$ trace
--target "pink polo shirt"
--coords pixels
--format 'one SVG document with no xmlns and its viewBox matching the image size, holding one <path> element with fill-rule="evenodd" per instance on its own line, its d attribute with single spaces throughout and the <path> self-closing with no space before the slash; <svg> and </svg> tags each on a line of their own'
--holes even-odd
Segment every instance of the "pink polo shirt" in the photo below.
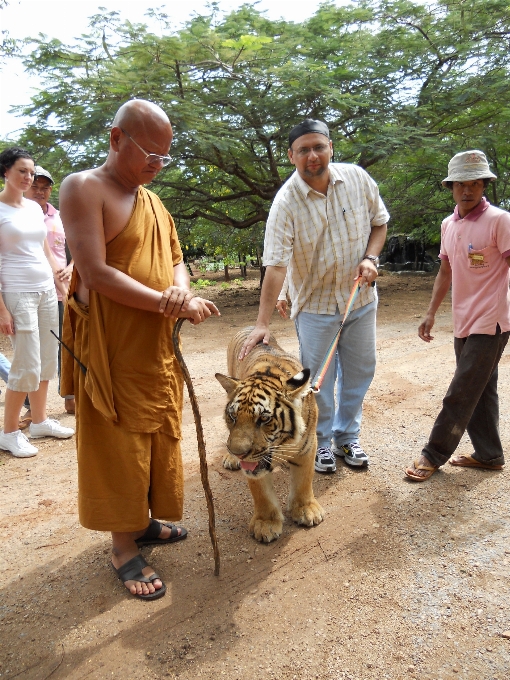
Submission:
<svg viewBox="0 0 510 680">
<path fill-rule="evenodd" d="M 59 211 L 49 203 L 47 203 L 47 212 L 44 217 L 47 230 L 47 239 L 49 247 L 57 263 L 59 269 L 64 269 L 67 265 L 67 260 L 65 248 L 65 234 Z M 56 289 L 58 300 L 62 301 L 62 295 L 58 289 Z"/>
<path fill-rule="evenodd" d="M 510 331 L 510 296 L 509 292 L 510 270 L 505 259 L 510 255 L 510 213 L 492 206 L 484 197 L 481 203 L 464 218 L 460 218 L 457 208 L 454 213 L 443 221 L 441 228 L 441 243 L 440 258 L 449 260 L 452 270 L 452 303 L 455 337 L 462 338 L 474 334 L 495 335 L 497 323 L 503 332 Z"/>
</svg>

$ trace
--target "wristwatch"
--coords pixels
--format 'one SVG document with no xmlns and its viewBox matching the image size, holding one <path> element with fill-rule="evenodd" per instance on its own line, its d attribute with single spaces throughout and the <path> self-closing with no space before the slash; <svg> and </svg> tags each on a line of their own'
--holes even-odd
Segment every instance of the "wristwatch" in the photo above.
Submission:
<svg viewBox="0 0 510 680">
<path fill-rule="evenodd" d="M 379 257 L 374 255 L 365 255 L 363 259 L 367 259 L 373 262 L 376 267 L 378 267 L 379 263 Z"/>
</svg>

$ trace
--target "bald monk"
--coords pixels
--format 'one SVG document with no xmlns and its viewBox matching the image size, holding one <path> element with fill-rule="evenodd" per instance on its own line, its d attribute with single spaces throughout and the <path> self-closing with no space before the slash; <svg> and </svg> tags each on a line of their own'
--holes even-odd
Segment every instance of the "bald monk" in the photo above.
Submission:
<svg viewBox="0 0 510 680">
<path fill-rule="evenodd" d="M 180 446 L 182 403 L 182 376 L 173 350 L 172 333 L 176 318 L 185 318 L 197 325 L 219 311 L 213 303 L 191 294 L 188 276 L 172 218 L 156 195 L 140 186 L 151 182 L 168 162 L 172 136 L 170 120 L 158 106 L 143 100 L 132 100 L 122 106 L 116 114 L 110 136 L 110 150 L 103 166 L 68 176 L 60 189 L 60 209 L 75 266 L 64 323 L 63 338 L 82 366 L 64 350 L 61 381 L 63 393 L 76 395 L 77 443 L 80 523 L 88 529 L 112 532 L 112 566 L 131 594 L 142 599 L 155 599 L 165 594 L 166 586 L 138 551 L 142 545 L 168 543 L 185 538 L 187 530 L 153 519 L 180 520 L 183 507 L 183 478 Z"/>
</svg>

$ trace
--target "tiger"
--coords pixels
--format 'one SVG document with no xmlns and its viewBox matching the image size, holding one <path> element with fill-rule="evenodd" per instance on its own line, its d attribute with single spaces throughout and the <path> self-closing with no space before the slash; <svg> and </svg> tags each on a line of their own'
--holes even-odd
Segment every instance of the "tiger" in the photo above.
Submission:
<svg viewBox="0 0 510 680">
<path fill-rule="evenodd" d="M 239 351 L 253 327 L 247 327 L 238 332 L 230 341 L 227 352 L 229 377 L 217 372 L 215 376 L 227 393 L 228 401 L 223 415 L 229 432 L 226 455 L 223 460 L 223 467 L 233 470 L 241 469 L 246 476 L 253 499 L 254 511 L 249 527 L 250 534 L 260 542 L 269 543 L 281 536 L 284 517 L 274 490 L 272 470 L 279 463 L 288 463 L 290 468 L 290 488 L 287 507 L 291 517 L 298 525 L 312 526 L 320 524 L 324 518 L 324 510 L 314 497 L 312 485 L 314 474 L 314 460 L 317 447 L 316 427 L 317 421 L 317 406 L 309 385 L 310 369 L 304 369 L 296 358 L 282 349 L 271 334 L 268 344 L 257 344 L 242 362 L 238 360 Z"/>
</svg>

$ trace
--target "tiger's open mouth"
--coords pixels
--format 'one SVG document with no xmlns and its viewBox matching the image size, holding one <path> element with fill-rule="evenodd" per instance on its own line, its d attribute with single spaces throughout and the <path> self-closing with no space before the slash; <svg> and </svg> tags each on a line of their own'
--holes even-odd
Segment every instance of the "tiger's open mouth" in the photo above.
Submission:
<svg viewBox="0 0 510 680">
<path fill-rule="evenodd" d="M 263 472 L 267 472 L 271 470 L 271 454 L 268 454 L 259 461 L 250 461 L 240 460 L 240 465 L 245 474 L 249 476 L 256 476 Z"/>
</svg>

